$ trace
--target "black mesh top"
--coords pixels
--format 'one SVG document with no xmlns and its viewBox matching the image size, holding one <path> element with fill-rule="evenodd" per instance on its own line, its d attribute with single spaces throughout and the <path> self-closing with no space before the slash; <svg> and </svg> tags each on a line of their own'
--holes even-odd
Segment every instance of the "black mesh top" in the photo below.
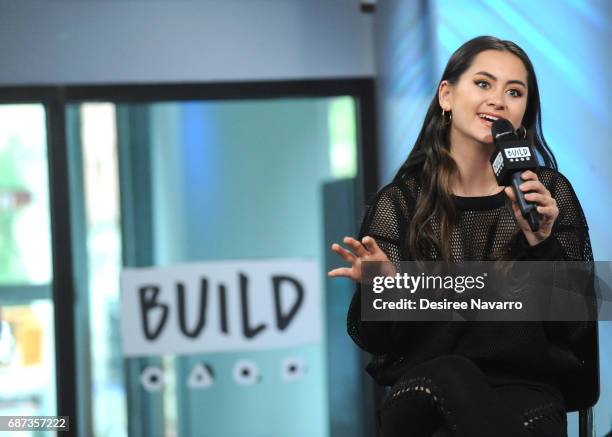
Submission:
<svg viewBox="0 0 612 437">
<path fill-rule="evenodd" d="M 572 343 L 576 338 L 575 324 L 544 322 L 362 322 L 360 313 L 361 303 L 360 287 L 358 286 L 349 308 L 347 324 L 349 334 L 358 346 L 374 355 L 367 369 L 380 385 L 391 385 L 409 367 L 443 354 L 459 354 L 473 359 L 485 372 L 517 374 L 528 378 L 555 382 L 558 377 L 581 365 L 572 351 Z M 585 217 L 571 184 L 561 173 L 541 166 L 535 173 L 558 203 L 559 215 L 553 227 L 551 236 L 536 246 L 529 246 L 522 232 L 518 228 L 511 206 L 504 192 L 484 197 L 453 197 L 458 211 L 457 222 L 451 237 L 452 257 L 454 261 L 494 260 L 508 257 L 515 260 L 577 260 L 592 261 L 593 257 Z M 392 262 L 410 261 L 405 242 L 409 224 L 421 189 L 418 176 L 409 176 L 381 188 L 367 210 L 360 231 L 359 239 L 367 235 L 373 237 Z M 432 247 L 429 259 L 438 260 L 440 255 Z M 432 225 L 439 239 L 439 222 L 434 219 Z"/>
</svg>

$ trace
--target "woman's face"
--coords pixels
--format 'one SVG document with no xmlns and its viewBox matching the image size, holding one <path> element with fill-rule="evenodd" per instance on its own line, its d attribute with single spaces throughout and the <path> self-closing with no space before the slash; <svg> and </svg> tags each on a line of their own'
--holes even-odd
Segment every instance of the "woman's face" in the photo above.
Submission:
<svg viewBox="0 0 612 437">
<path fill-rule="evenodd" d="M 443 109 L 452 113 L 451 130 L 451 144 L 458 142 L 476 142 L 489 144 L 493 142 L 491 127 L 494 119 L 504 118 L 510 121 L 516 130 L 520 127 L 527 104 L 527 71 L 521 59 L 507 51 L 487 50 L 480 53 L 474 58 L 471 66 L 462 74 L 454 86 L 445 81 L 440 84 L 439 97 L 440 104 Z"/>
</svg>

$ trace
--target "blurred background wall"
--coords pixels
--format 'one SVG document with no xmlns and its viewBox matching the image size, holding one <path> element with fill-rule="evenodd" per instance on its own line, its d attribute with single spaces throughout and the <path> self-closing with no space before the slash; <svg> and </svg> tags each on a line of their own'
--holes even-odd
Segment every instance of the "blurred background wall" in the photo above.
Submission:
<svg viewBox="0 0 612 437">
<path fill-rule="evenodd" d="M 22 1 L 0 0 L 0 53 L 3 67 L 0 72 L 0 84 L 49 83 L 184 82 L 319 78 L 325 77 L 370 76 L 374 73 L 372 26 L 372 16 L 360 13 L 357 2 L 350 0 L 230 0 L 181 0 L 159 1 L 129 0 L 83 0 L 26 0 Z"/>
<path fill-rule="evenodd" d="M 518 42 L 532 58 L 540 83 L 545 134 L 558 159 L 561 171 L 572 181 L 590 225 L 596 260 L 612 260 L 612 237 L 607 228 L 607 218 L 612 214 L 609 190 L 612 178 L 607 151 L 612 127 L 609 121 L 610 16 L 612 4 L 605 0 L 526 1 L 510 0 L 424 1 L 379 0 L 375 14 L 362 14 L 356 0 L 214 0 L 192 1 L 87 0 L 79 1 L 53 0 L 0 0 L 0 85 L 50 84 L 245 81 L 376 76 L 379 84 L 380 184 L 387 182 L 409 152 L 443 68 L 450 54 L 465 40 L 481 34 L 491 34 Z M 594 412 L 599 431 L 612 427 L 612 323 L 601 323 L 602 397 Z"/>
</svg>

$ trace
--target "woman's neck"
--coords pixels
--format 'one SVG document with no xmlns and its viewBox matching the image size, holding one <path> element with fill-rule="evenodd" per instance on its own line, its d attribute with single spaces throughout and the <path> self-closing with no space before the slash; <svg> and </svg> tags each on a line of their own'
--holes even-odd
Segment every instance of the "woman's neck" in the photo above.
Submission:
<svg viewBox="0 0 612 437">
<path fill-rule="evenodd" d="M 450 152 L 458 168 L 458 173 L 454 175 L 451 181 L 451 186 L 452 194 L 459 196 L 470 197 L 477 197 L 495 194 L 500 192 L 502 188 L 499 187 L 495 178 L 490 162 L 490 158 L 494 150 L 493 144 L 478 143 L 470 144 L 459 142 L 451 143 Z"/>
</svg>

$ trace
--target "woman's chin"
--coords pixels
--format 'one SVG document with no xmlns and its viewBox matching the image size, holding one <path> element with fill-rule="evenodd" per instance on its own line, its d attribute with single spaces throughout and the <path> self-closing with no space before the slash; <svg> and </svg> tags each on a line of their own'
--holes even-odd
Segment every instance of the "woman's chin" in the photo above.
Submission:
<svg viewBox="0 0 612 437">
<path fill-rule="evenodd" d="M 475 137 L 479 143 L 489 145 L 493 144 L 493 137 L 490 128 L 482 128 L 475 132 L 476 133 Z"/>
<path fill-rule="evenodd" d="M 491 146 L 494 144 L 492 134 L 488 133 L 490 134 L 480 136 L 477 141 L 484 145 Z"/>
</svg>

